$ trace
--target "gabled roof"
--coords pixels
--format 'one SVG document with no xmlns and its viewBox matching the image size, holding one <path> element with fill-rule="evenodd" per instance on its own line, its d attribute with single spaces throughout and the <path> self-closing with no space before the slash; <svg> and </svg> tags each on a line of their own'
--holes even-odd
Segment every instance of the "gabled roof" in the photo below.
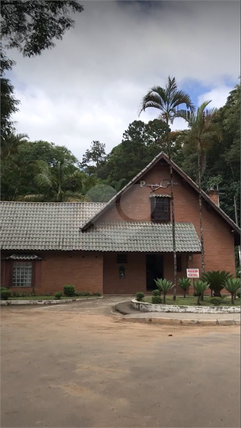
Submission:
<svg viewBox="0 0 241 428">
<path fill-rule="evenodd" d="M 83 225 L 82 230 L 84 232 L 93 224 L 109 209 L 114 206 L 116 201 L 120 198 L 120 196 L 127 192 L 131 187 L 134 184 L 138 181 L 162 159 L 170 165 L 172 165 L 173 169 L 177 173 L 199 194 L 199 189 L 197 184 L 172 161 L 169 158 L 164 152 L 161 152 L 141 171 L 123 188 L 95 215 Z M 201 194 L 203 199 L 226 221 L 237 234 L 240 235 L 240 229 L 236 223 L 219 207 L 215 204 L 209 196 L 201 189 Z"/>
<path fill-rule="evenodd" d="M 90 218 L 104 207 L 106 203 L 50 203 L 0 202 L 0 208 L 2 221 L 1 230 L 1 246 L 3 250 L 14 251 L 14 254 L 10 255 L 11 260 L 36 260 L 39 256 L 32 254 L 32 251 L 74 251 L 81 250 L 86 251 L 147 252 L 172 252 L 172 229 L 170 224 L 154 224 L 150 222 L 117 222 L 98 224 L 98 228 L 92 227 L 85 233 L 81 233 L 81 227 Z M 176 223 L 176 252 L 200 252 L 200 242 L 195 229 L 191 223 Z M 21 255 L 15 252 L 21 250 Z"/>
</svg>

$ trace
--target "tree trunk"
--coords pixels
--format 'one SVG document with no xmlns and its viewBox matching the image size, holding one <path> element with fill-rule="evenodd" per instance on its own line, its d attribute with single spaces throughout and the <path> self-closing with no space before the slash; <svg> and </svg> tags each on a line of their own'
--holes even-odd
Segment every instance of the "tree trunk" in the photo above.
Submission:
<svg viewBox="0 0 241 428">
<path fill-rule="evenodd" d="M 165 305 L 166 301 L 166 293 L 164 291 L 163 296 L 163 302 Z"/>
<path fill-rule="evenodd" d="M 231 293 L 231 304 L 234 305 L 235 305 L 234 298 L 234 293 Z"/>
<path fill-rule="evenodd" d="M 200 305 L 200 299 L 201 295 L 198 295 L 197 305 Z"/>
<path fill-rule="evenodd" d="M 204 244 L 203 229 L 202 210 L 202 205 L 201 186 L 201 152 L 200 154 L 201 149 L 200 142 L 198 144 L 198 179 L 199 199 L 199 207 L 200 225 L 200 229 L 201 245 L 202 265 L 202 273 L 206 272 L 205 271 L 204 251 Z"/>
<path fill-rule="evenodd" d="M 171 163 L 170 166 L 170 174 L 171 194 L 171 211 L 172 231 L 173 251 L 174 272 L 174 280 L 173 297 L 173 301 L 176 301 L 177 281 L 177 265 L 176 248 L 175 221 L 174 203 L 173 184 L 173 169 Z M 171 161 L 171 141 L 170 143 L 168 139 L 168 152 L 170 163 Z"/>
</svg>

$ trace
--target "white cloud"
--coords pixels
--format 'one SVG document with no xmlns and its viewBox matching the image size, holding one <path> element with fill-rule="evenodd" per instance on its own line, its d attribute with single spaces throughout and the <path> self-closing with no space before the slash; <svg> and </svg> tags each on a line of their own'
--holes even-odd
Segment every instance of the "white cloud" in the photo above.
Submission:
<svg viewBox="0 0 241 428">
<path fill-rule="evenodd" d="M 214 88 L 208 92 L 201 94 L 198 98 L 198 103 L 200 106 L 203 102 L 207 101 L 211 101 L 209 105 L 210 108 L 218 108 L 222 107 L 225 103 L 229 94 L 229 93 L 233 88 L 234 87 L 226 86 L 220 86 L 216 88 Z"/>
<path fill-rule="evenodd" d="M 18 121 L 17 130 L 28 134 L 31 140 L 42 139 L 66 146 L 80 159 L 93 140 L 99 140 L 107 145 L 107 153 L 114 146 L 121 142 L 122 135 L 130 123 L 138 118 L 138 111 L 142 98 L 150 87 L 156 85 L 165 86 L 168 75 L 175 76 L 180 89 L 184 88 L 198 105 L 204 99 L 212 99 L 216 108 L 224 104 L 228 93 L 238 81 L 240 63 L 239 50 L 239 1 L 168 1 L 152 2 L 149 7 L 139 2 L 93 1 L 85 3 L 85 11 L 76 17 L 76 27 L 69 31 L 53 50 L 43 52 L 41 56 L 29 59 L 14 51 L 8 53 L 17 61 L 11 79 L 16 89 L 16 97 L 21 100 L 20 111 L 13 116 Z M 146 122 L 158 116 L 158 112 L 150 110 L 141 114 L 140 119 Z M 186 127 L 184 122 L 175 121 L 174 128 Z"/>
</svg>

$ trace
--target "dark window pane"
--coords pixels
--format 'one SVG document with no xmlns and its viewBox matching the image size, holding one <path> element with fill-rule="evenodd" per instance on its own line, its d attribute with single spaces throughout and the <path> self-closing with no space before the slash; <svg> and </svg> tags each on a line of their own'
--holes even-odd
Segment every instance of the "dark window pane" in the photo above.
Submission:
<svg viewBox="0 0 241 428">
<path fill-rule="evenodd" d="M 170 221 L 170 199 L 165 197 L 152 197 L 151 200 L 151 219 L 154 221 Z"/>
<path fill-rule="evenodd" d="M 127 263 L 127 254 L 117 254 L 117 263 L 122 263 L 120 264 Z"/>
</svg>

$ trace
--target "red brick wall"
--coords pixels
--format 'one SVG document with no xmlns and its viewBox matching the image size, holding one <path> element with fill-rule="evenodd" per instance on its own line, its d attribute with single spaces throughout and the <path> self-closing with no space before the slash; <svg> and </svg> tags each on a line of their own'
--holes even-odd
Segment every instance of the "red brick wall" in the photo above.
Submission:
<svg viewBox="0 0 241 428">
<path fill-rule="evenodd" d="M 34 292 L 39 295 L 52 294 L 58 291 L 62 291 L 65 284 L 74 284 L 76 291 L 86 291 L 103 293 L 103 262 L 101 253 L 69 252 L 47 252 L 42 254 L 37 254 L 43 256 L 44 260 L 34 262 L 36 266 L 35 273 L 35 283 Z M 9 261 L 2 261 L 2 286 L 9 286 L 9 282 L 6 268 L 4 267 L 9 265 Z M 10 290 L 14 292 L 22 292 L 31 293 L 33 289 L 29 287 L 25 288 L 21 287 L 10 287 Z"/>
<path fill-rule="evenodd" d="M 117 264 L 117 257 L 116 253 L 106 253 L 104 256 L 104 287 L 103 285 L 104 294 L 134 294 L 138 291 L 146 292 L 146 253 L 128 253 L 128 263 L 124 264 Z M 164 254 L 163 269 L 164 267 L 164 276 L 166 279 L 173 280 L 173 254 Z M 182 254 L 182 272 L 178 272 L 177 278 L 185 276 L 187 263 L 185 254 Z M 125 279 L 119 279 L 119 266 L 125 266 Z M 177 290 L 178 295 L 183 293 L 181 289 L 178 285 Z"/>
<path fill-rule="evenodd" d="M 145 253 L 128 253 L 128 264 L 117 264 L 116 260 L 117 256 L 116 253 L 104 253 L 104 288 L 104 294 L 134 294 L 138 291 L 146 292 L 146 272 Z M 125 279 L 119 279 L 119 267 L 124 265 L 125 269 Z"/>
<path fill-rule="evenodd" d="M 103 293 L 103 266 L 102 255 L 101 253 L 75 252 L 49 252 L 45 254 L 45 259 L 42 263 L 42 284 L 41 288 L 51 293 L 58 291 L 62 291 L 64 285 L 69 284 L 75 285 L 76 291 L 86 291 Z"/>
<path fill-rule="evenodd" d="M 203 200 L 203 221 L 204 237 L 205 259 L 205 270 L 225 270 L 235 274 L 234 241 L 230 226 L 212 209 L 207 209 L 207 203 Z M 148 187 L 142 187 L 138 184 L 134 184 L 121 198 L 117 205 L 106 212 L 99 221 L 150 221 L 150 200 L 151 189 Z M 193 223 L 200 238 L 199 206 L 198 201 L 198 193 L 186 182 L 174 172 L 174 182 L 178 183 L 174 188 L 174 196 L 175 218 L 175 222 L 189 222 Z M 159 183 L 164 179 L 169 178 L 169 167 L 157 165 L 141 179 L 149 183 Z M 193 260 L 188 262 L 188 267 L 194 267 L 199 268 L 201 273 L 201 254 L 193 255 Z M 154 193 L 161 193 L 170 194 L 170 187 L 163 189 L 159 189 Z M 169 279 L 173 279 L 170 268 Z"/>
</svg>

